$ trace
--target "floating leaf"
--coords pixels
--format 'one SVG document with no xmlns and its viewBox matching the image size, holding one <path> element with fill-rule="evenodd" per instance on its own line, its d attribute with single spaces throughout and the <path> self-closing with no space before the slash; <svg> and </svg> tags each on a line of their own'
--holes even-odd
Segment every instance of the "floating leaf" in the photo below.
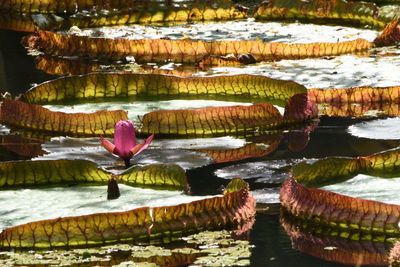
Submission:
<svg viewBox="0 0 400 267">
<path fill-rule="evenodd" d="M 88 0 L 63 0 L 59 1 L 53 0 L 48 0 L 44 1 L 38 0 L 2 0 L 0 3 L 0 9 L 10 10 L 19 12 L 36 13 L 76 13 L 77 11 L 90 10 L 94 10 L 98 11 L 102 10 L 125 9 L 146 9 L 152 6 L 155 7 L 160 3 L 156 1 L 146 1 L 145 3 L 140 1 L 122 0 L 117 1 L 113 0 L 92 1 Z M 229 1 L 217 1 L 217 3 L 229 3 Z M 169 3 L 163 3 L 172 7 Z M 185 15 L 179 13 L 176 15 Z"/>
<path fill-rule="evenodd" d="M 84 183 L 95 184 L 107 184 L 110 175 L 98 168 L 94 162 L 82 160 L 51 160 L 47 161 L 26 161 L 4 162 L 0 163 L 0 187 L 5 188 L 10 187 L 33 186 L 59 184 L 63 184 L 65 185 L 73 183 L 74 184 Z"/>
<path fill-rule="evenodd" d="M 328 158 L 319 160 L 312 164 L 310 164 L 303 162 L 296 165 L 292 168 L 293 174 L 297 181 L 308 185 L 317 184 L 332 183 L 336 183 L 338 179 L 345 178 L 349 178 L 355 175 L 359 172 L 361 168 L 361 164 L 359 160 L 351 158 L 341 158 Z"/>
<path fill-rule="evenodd" d="M 190 109 L 184 110 L 163 110 L 151 112 L 144 115 L 142 122 L 141 132 L 168 135 L 200 136 L 209 135 L 228 134 L 270 129 L 276 128 L 283 124 L 282 116 L 279 112 L 272 104 L 261 103 L 248 106 L 212 107 L 195 110 Z"/>
<path fill-rule="evenodd" d="M 314 188 L 307 188 L 297 183 L 293 177 L 284 181 L 281 190 L 280 197 L 282 206 L 287 212 L 293 216 L 298 217 L 316 224 L 321 227 L 326 227 L 326 233 L 335 236 L 339 233 L 341 238 L 349 238 L 353 240 L 370 240 L 376 242 L 382 242 L 390 238 L 400 238 L 400 231 L 398 225 L 398 220 L 400 216 L 400 206 L 376 201 L 354 198 L 323 190 Z"/>
<path fill-rule="evenodd" d="M 394 149 L 364 157 L 348 158 L 344 158 L 334 157 L 322 159 L 310 164 L 303 162 L 293 167 L 292 170 L 294 176 L 298 182 L 305 183 L 308 185 L 312 184 L 313 185 L 327 183 L 335 183 L 339 179 L 350 178 L 360 173 L 371 175 L 378 175 L 381 177 L 395 177 L 400 169 L 400 167 L 397 162 L 400 157 L 400 149 Z"/>
<path fill-rule="evenodd" d="M 373 103 L 392 102 L 396 102 L 396 103 L 400 101 L 400 86 L 393 86 L 389 87 L 360 87 L 340 89 L 328 88 L 330 89 L 308 89 L 308 96 L 310 100 L 316 103 L 341 104 L 344 103 L 358 103 L 362 104 Z"/>
<path fill-rule="evenodd" d="M 336 232 L 337 236 L 329 236 L 317 225 L 304 223 L 301 219 L 293 218 L 282 213 L 280 219 L 280 221 L 287 234 L 290 236 L 292 247 L 301 252 L 323 260 L 338 263 L 352 265 L 383 265 L 387 264 L 387 257 L 388 249 L 391 245 L 390 243 L 380 242 L 374 242 L 362 240 L 359 241 L 351 240 L 351 234 L 346 238 L 342 238 L 341 235 L 348 235 L 348 233 Z"/>
<path fill-rule="evenodd" d="M 0 163 L 0 187 L 5 188 L 12 187 L 50 185 L 84 184 L 101 185 L 106 185 L 111 176 L 100 168 L 93 162 L 85 160 L 62 160 L 14 161 L 16 162 L 6 162 Z M 144 166 L 136 166 L 131 168 L 121 175 L 116 176 L 120 183 L 132 186 L 138 186 L 148 188 L 158 188 L 174 190 L 186 190 L 188 187 L 185 171 L 177 165 L 169 164 L 151 164 Z"/>
<path fill-rule="evenodd" d="M 41 14 L 33 16 L 35 23 L 42 29 L 52 30 L 65 29 L 75 26 L 82 28 L 90 28 L 106 26 L 134 24 L 150 24 L 164 22 L 185 22 L 200 21 L 223 20 L 242 19 L 247 17 L 247 8 L 239 5 L 225 4 L 219 4 L 211 6 L 206 4 L 193 2 L 183 5 L 161 5 L 158 3 L 152 3 L 148 0 L 144 6 L 137 3 L 135 8 L 131 9 L 117 10 L 109 10 L 109 12 L 81 12 L 65 18 L 63 18 L 52 15 L 45 16 Z"/>
<path fill-rule="evenodd" d="M 217 41 L 205 42 L 207 41 L 152 39 L 142 39 L 136 40 L 120 39 L 92 38 L 85 36 L 68 36 L 48 31 L 38 30 L 36 35 L 32 35 L 25 39 L 23 43 L 30 48 L 39 50 L 49 55 L 60 56 L 76 56 L 100 59 L 110 59 L 117 60 L 124 59 L 128 56 L 133 56 L 137 62 L 163 62 L 167 60 L 171 60 L 175 62 L 195 63 L 201 60 L 206 55 L 225 56 L 231 54 L 237 55 L 244 54 L 251 54 L 256 61 L 266 61 L 284 59 L 296 59 L 317 57 L 324 56 L 332 56 L 368 50 L 375 45 L 364 39 L 360 39 L 335 43 L 313 43 L 297 44 L 271 43 L 259 41 L 246 40 L 240 41 Z"/>
<path fill-rule="evenodd" d="M 274 0 L 262 3 L 257 8 L 254 15 L 255 19 L 299 19 L 332 23 L 332 22 L 344 24 L 348 25 L 349 23 L 362 26 L 365 25 L 373 26 L 379 28 L 383 28 L 393 17 L 390 7 L 383 7 L 379 8 L 376 4 L 362 2 L 339 0 L 313 0 L 309 1 L 293 0 Z M 395 15 L 399 16 L 400 12 L 399 12 Z"/>
<path fill-rule="evenodd" d="M 180 166 L 172 164 L 151 164 L 139 167 L 135 166 L 128 169 L 122 174 L 118 176 L 118 182 L 129 185 L 138 186 L 142 186 L 148 188 L 154 188 L 180 190 L 187 190 L 188 188 L 185 171 Z"/>
<path fill-rule="evenodd" d="M 93 113 L 77 113 L 71 114 L 60 112 L 53 112 L 38 105 L 29 104 L 16 100 L 10 100 L 4 99 L 1 105 L 1 119 L 2 123 L 20 127 L 43 131 L 48 131 L 56 133 L 79 135 L 112 135 L 114 130 L 114 126 L 116 122 L 127 119 L 127 112 L 119 110 L 115 111 L 100 111 Z"/>
<path fill-rule="evenodd" d="M 246 97 L 259 98 L 266 98 L 286 101 L 295 94 L 306 93 L 306 88 L 300 84 L 290 81 L 271 79 L 264 76 L 248 75 L 215 76 L 209 77 L 184 77 L 156 74 L 128 74 L 106 73 L 99 73 L 80 76 L 66 77 L 43 83 L 31 89 L 20 98 L 31 103 L 45 103 L 57 101 L 100 98 L 109 97 L 142 95 L 147 96 L 157 96 L 222 95 Z"/>
<path fill-rule="evenodd" d="M 152 242 L 158 241 L 167 242 L 174 238 L 180 237 L 192 232 L 209 229 L 218 229 L 240 225 L 253 217 L 255 213 L 255 202 L 249 193 L 247 184 L 236 180 L 228 187 L 226 194 L 222 197 L 215 197 L 174 206 L 152 208 L 144 207 L 124 212 L 102 213 L 72 217 L 67 217 L 33 222 L 5 229 L 0 234 L 0 246 L 4 248 L 35 248 L 97 245 L 116 242 L 130 241 L 135 243 Z"/>
</svg>

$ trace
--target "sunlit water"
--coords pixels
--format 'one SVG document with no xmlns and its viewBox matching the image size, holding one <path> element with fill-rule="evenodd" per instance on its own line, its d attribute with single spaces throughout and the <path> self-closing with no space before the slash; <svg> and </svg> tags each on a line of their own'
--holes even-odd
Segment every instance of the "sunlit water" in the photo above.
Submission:
<svg viewBox="0 0 400 267">
<path fill-rule="evenodd" d="M 259 22 L 251 19 L 224 22 L 200 23 L 196 23 L 167 26 L 150 26 L 136 25 L 80 30 L 75 28 L 69 32 L 78 35 L 86 35 L 98 37 L 115 38 L 140 39 L 158 39 L 167 37 L 171 39 L 188 39 L 212 41 L 221 40 L 257 40 L 269 42 L 299 43 L 322 42 L 335 42 L 353 40 L 359 38 L 363 38 L 371 41 L 375 39 L 379 32 L 373 30 L 359 29 L 349 27 L 320 25 L 316 27 L 312 24 L 269 22 Z"/>
<path fill-rule="evenodd" d="M 400 189 L 400 177 L 396 178 L 380 178 L 362 174 L 359 174 L 353 178 L 343 182 L 327 186 L 321 187 L 323 189 L 334 192 L 353 197 L 371 200 L 374 200 L 392 204 L 400 205 L 400 199 L 398 193 Z"/>
<path fill-rule="evenodd" d="M 397 118 L 392 118 L 382 119 L 359 123 L 352 125 L 348 128 L 349 133 L 355 136 L 359 137 L 372 139 L 391 140 L 400 140 L 400 118 L 396 117 Z"/>
</svg>

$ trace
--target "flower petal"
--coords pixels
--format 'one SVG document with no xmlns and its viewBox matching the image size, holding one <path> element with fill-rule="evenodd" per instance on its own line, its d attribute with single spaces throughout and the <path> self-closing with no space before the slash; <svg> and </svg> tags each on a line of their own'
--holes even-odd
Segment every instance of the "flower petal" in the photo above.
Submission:
<svg viewBox="0 0 400 267">
<path fill-rule="evenodd" d="M 124 159 L 132 158 L 131 149 L 135 147 L 136 143 L 136 139 L 134 127 L 132 122 L 128 120 L 121 120 L 115 125 L 114 142 L 117 151 L 119 156 Z"/>
<path fill-rule="evenodd" d="M 101 136 L 100 135 L 100 140 L 104 148 L 111 153 L 118 155 L 116 149 L 115 145 L 113 143 Z"/>
<path fill-rule="evenodd" d="M 130 150 L 130 151 L 132 154 L 132 156 L 134 156 L 140 153 L 147 148 L 152 141 L 154 137 L 154 134 L 151 135 L 151 136 L 146 139 L 143 143 L 137 145 Z"/>
</svg>

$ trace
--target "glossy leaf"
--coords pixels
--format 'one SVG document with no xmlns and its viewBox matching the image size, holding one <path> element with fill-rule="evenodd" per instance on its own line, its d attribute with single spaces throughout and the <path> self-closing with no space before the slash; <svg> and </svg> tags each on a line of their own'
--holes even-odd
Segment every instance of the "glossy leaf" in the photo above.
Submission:
<svg viewBox="0 0 400 267">
<path fill-rule="evenodd" d="M 303 162 L 293 166 L 292 171 L 294 176 L 298 182 L 303 183 L 309 185 L 317 184 L 334 183 L 338 182 L 339 179 L 350 178 L 358 173 L 361 169 L 361 164 L 359 160 L 351 158 L 338 158 L 328 158 L 316 161 L 312 164 L 310 164 Z"/>
<path fill-rule="evenodd" d="M 93 113 L 70 113 L 54 112 L 40 106 L 39 105 L 29 104 L 16 100 L 10 100 L 4 99 L 1 105 L 1 121 L 6 124 L 19 127 L 42 131 L 48 131 L 53 133 L 57 133 L 77 135 L 111 135 L 114 130 L 114 126 L 116 122 L 127 119 L 127 112 L 119 110 L 115 111 L 100 111 Z"/>
<path fill-rule="evenodd" d="M 353 103 L 366 104 L 371 103 L 394 102 L 400 102 L 400 86 L 392 86 L 390 87 L 360 87 L 340 89 L 328 88 L 330 89 L 308 89 L 308 96 L 310 100 L 316 103 L 340 104 L 345 103 Z"/>
<path fill-rule="evenodd" d="M 136 166 L 132 167 L 127 170 L 122 174 L 118 176 L 118 182 L 128 185 L 139 186 L 150 188 L 168 189 L 179 190 L 187 190 L 188 188 L 185 171 L 180 166 L 171 164 L 148 164 L 150 165 L 140 166 L 141 167 Z"/>
<path fill-rule="evenodd" d="M 31 103 L 45 103 L 57 101 L 102 98 L 106 97 L 131 96 L 159 96 L 222 95 L 246 97 L 259 98 L 266 98 L 286 101 L 295 94 L 305 93 L 307 88 L 295 82 L 272 79 L 264 76 L 248 75 L 215 76 L 209 77 L 184 77 L 156 74 L 128 74 L 106 73 L 99 73 L 80 76 L 66 77 L 43 83 L 31 89 L 20 98 Z"/>
<path fill-rule="evenodd" d="M 33 222 L 5 229 L 0 234 L 0 246 L 4 248 L 35 248 L 97 245 L 116 242 L 127 241 L 137 243 L 161 241 L 168 242 L 172 239 L 186 235 L 192 232 L 209 229 L 218 229 L 238 226 L 255 216 L 255 201 L 249 193 L 248 184 L 235 180 L 227 188 L 225 195 L 221 197 L 215 197 L 175 206 L 151 208 L 145 207 L 123 212 L 107 213 L 102 213 L 72 217 L 67 217 Z"/>
<path fill-rule="evenodd" d="M 261 103 L 248 106 L 211 107 L 194 110 L 190 109 L 184 110 L 164 110 L 156 111 L 145 114 L 142 120 L 142 125 L 141 132 L 147 134 L 152 133 L 166 135 L 174 135 L 197 136 L 225 134 L 240 133 L 258 130 L 264 130 L 278 128 L 283 122 L 282 116 L 279 112 L 272 104 Z"/>
<path fill-rule="evenodd" d="M 87 10 L 100 10 L 104 9 L 106 10 L 136 8 L 139 6 L 144 9 L 152 4 L 157 3 L 156 1 L 147 1 L 144 3 L 140 1 L 122 0 L 92 0 L 94 1 L 86 0 L 72 0 L 74 1 L 66 0 L 57 1 L 55 0 L 0 0 L 0 9 L 10 10 L 19 12 L 24 13 L 22 12 L 32 13 L 36 12 L 41 13 L 74 13 L 78 11 Z"/>
<path fill-rule="evenodd" d="M 48 161 L 22 161 L 4 162 L 0 163 L 0 188 L 35 186 L 45 185 L 74 184 L 84 183 L 95 184 L 107 184 L 110 175 L 98 168 L 94 162 L 82 160 L 52 160 Z"/>
<path fill-rule="evenodd" d="M 360 2 L 356 1 L 336 0 L 313 0 L 309 1 L 293 0 L 272 0 L 259 5 L 255 12 L 254 18 L 259 19 L 301 19 L 313 21 L 321 21 L 325 23 L 330 23 L 334 22 L 348 25 L 350 23 L 361 26 L 367 25 L 379 28 L 383 28 L 389 21 L 393 19 L 393 16 L 400 16 L 400 10 L 397 10 L 397 13 L 392 14 L 390 7 L 379 7 L 373 3 Z"/>
<path fill-rule="evenodd" d="M 293 167 L 292 170 L 293 174 L 297 181 L 308 185 L 312 185 L 328 183 L 334 183 L 338 181 L 338 179 L 350 178 L 360 173 L 371 175 L 378 175 L 381 177 L 395 177 L 400 169 L 400 164 L 397 162 L 400 157 L 400 149 L 393 149 L 387 151 L 364 157 L 348 158 L 343 158 L 335 157 L 322 159 L 310 164 L 303 162 Z"/>
<path fill-rule="evenodd" d="M 259 41 L 246 40 L 240 41 L 213 41 L 209 42 L 200 40 L 177 40 L 155 39 L 140 39 L 136 40 L 120 39 L 94 38 L 83 36 L 68 36 L 48 31 L 39 30 L 36 35 L 32 35 L 24 40 L 24 44 L 32 49 L 36 49 L 49 55 L 60 56 L 73 56 L 86 57 L 100 59 L 106 59 L 119 60 L 124 59 L 128 56 L 133 56 L 137 62 L 163 62 L 167 60 L 171 60 L 177 63 L 195 63 L 201 60 L 205 56 L 210 55 L 219 56 L 247 54 L 251 54 L 256 61 L 267 61 L 285 59 L 294 59 L 309 58 L 325 56 L 332 56 L 368 50 L 375 45 L 364 39 L 360 39 L 335 43 L 311 43 L 299 44 L 271 43 Z"/>
<path fill-rule="evenodd" d="M 247 8 L 237 5 L 227 3 L 223 4 L 212 5 L 205 3 L 187 3 L 184 5 L 162 5 L 148 1 L 144 4 L 137 3 L 134 9 L 115 10 L 109 10 L 109 12 L 81 12 L 65 18 L 57 17 L 51 15 L 46 17 L 41 14 L 33 18 L 41 29 L 57 30 L 60 29 L 67 29 L 73 26 L 81 28 L 92 28 L 106 26 L 134 24 L 147 24 L 167 22 L 183 22 L 202 21 L 223 20 L 242 19 L 247 17 Z"/>
<path fill-rule="evenodd" d="M 88 184 L 99 185 L 106 185 L 111 176 L 110 174 L 97 167 L 94 162 L 83 160 L 39 160 L 37 161 L 16 161 L 0 163 L 0 188 L 48 185 Z M 119 183 L 147 188 L 154 188 L 172 190 L 184 190 L 188 189 L 185 171 L 177 165 L 167 164 L 151 164 L 144 166 L 136 166 L 129 169 L 122 174 L 115 176 Z"/>
</svg>

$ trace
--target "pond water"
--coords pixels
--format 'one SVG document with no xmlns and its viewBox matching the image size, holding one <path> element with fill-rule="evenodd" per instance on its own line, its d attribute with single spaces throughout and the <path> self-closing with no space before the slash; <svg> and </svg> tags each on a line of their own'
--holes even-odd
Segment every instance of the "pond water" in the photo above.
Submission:
<svg viewBox="0 0 400 267">
<path fill-rule="evenodd" d="M 174 139 L 154 141 L 153 147 L 137 158 L 137 163 L 165 163 L 169 161 L 177 163 L 186 169 L 192 194 L 202 196 L 219 194 L 232 177 L 241 177 L 250 183 L 260 211 L 257 215 L 253 228 L 250 233 L 250 243 L 255 246 L 251 249 L 250 266 L 342 266 L 338 263 L 325 261 L 293 249 L 292 244 L 279 219 L 279 200 L 278 195 L 280 183 L 285 179 L 291 166 L 305 159 L 316 159 L 329 156 L 340 156 L 351 157 L 366 156 L 399 146 L 400 139 L 399 135 L 388 135 L 387 131 L 397 131 L 398 120 L 383 122 L 373 119 L 359 119 L 344 117 L 332 117 L 322 116 L 317 126 L 306 138 L 305 146 L 300 151 L 290 149 L 290 138 L 282 134 L 269 154 L 260 158 L 246 159 L 236 162 L 227 162 L 217 163 L 199 150 L 226 149 L 236 149 L 252 142 L 244 138 L 236 137 L 226 137 L 184 140 Z M 294 80 L 310 88 L 345 87 L 367 85 L 400 85 L 400 76 L 393 75 L 400 67 L 400 58 L 396 56 L 380 59 L 374 56 L 368 57 L 343 56 L 332 59 L 324 59 L 293 61 L 282 61 L 264 65 L 257 64 L 239 68 L 214 68 L 196 75 L 204 75 L 244 73 L 261 74 L 269 77 Z M 35 57 L 29 56 L 19 42 L 25 34 L 11 31 L 0 30 L 0 88 L 2 93 L 9 92 L 14 96 L 24 92 L 33 85 L 58 77 L 36 69 Z M 82 158 L 92 160 L 105 167 L 119 164 L 116 159 L 101 149 L 95 138 L 78 139 L 60 137 L 48 140 L 42 145 L 42 149 L 49 153 L 34 160 L 64 158 Z M 342 184 L 325 188 L 327 189 L 363 198 L 363 188 L 360 184 L 379 191 L 372 197 L 379 200 L 399 203 L 396 193 L 400 183 L 399 178 L 382 183 L 365 176 L 358 176 Z M 212 101 L 198 101 L 170 100 L 148 102 L 144 101 L 136 103 L 114 103 L 110 106 L 131 110 L 132 119 L 149 111 L 162 108 L 167 109 L 223 105 L 232 104 L 232 102 Z M 25 202 L 31 202 L 24 189 L 18 193 L 11 191 L 0 193 L 1 217 L 0 228 L 10 225 L 14 215 L 23 216 L 24 212 L 12 215 L 10 219 L 3 219 L 2 215 L 10 212 L 13 208 L 8 198 L 17 198 Z M 106 103 L 64 107 L 53 105 L 47 107 L 53 110 L 60 110 L 72 112 L 109 109 Z M 0 150 L 0 161 L 27 159 L 2 146 Z M 228 25 L 217 33 L 228 34 L 233 28 L 254 26 L 254 31 L 259 31 L 262 25 L 246 22 L 236 25 Z M 289 36 L 302 29 L 300 25 L 295 24 L 280 33 Z M 329 33 L 324 27 L 334 32 L 344 27 L 317 26 L 314 30 Z M 275 35 L 282 24 L 272 22 L 269 33 Z M 198 34 L 194 25 L 189 33 L 174 29 L 181 34 Z M 71 190 L 66 197 L 77 200 L 75 190 Z M 347 34 L 358 35 L 359 30 L 351 29 Z M 47 189 L 46 196 L 58 188 Z M 373 31 L 366 31 L 367 36 L 376 33 Z M 385 187 L 391 190 L 379 194 Z M 267 143 L 266 148 L 271 147 L 273 143 Z M 120 201 L 131 201 L 121 197 Z M 246 39 L 248 32 L 243 32 Z M 35 206 L 36 201 L 29 204 Z M 117 208 L 126 209 L 122 205 Z"/>
</svg>

